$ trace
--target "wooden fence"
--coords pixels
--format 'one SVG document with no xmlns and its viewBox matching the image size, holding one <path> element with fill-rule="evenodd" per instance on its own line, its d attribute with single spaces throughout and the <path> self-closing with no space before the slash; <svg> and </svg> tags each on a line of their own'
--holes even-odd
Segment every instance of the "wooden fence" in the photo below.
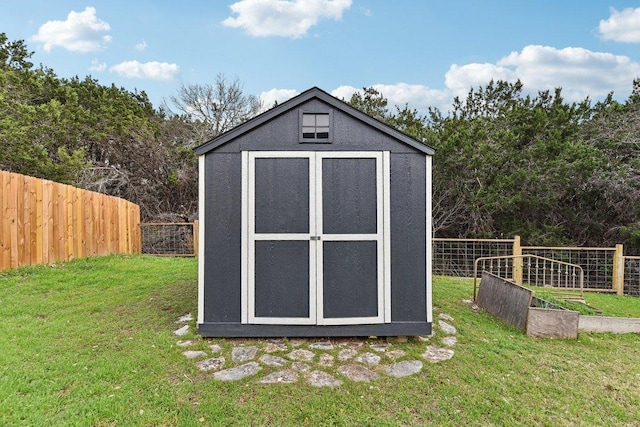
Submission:
<svg viewBox="0 0 640 427">
<path fill-rule="evenodd" d="M 139 206 L 122 199 L 61 184 L 0 170 L 0 215 L 2 215 L 0 230 L 0 270 L 34 264 L 52 263 L 76 258 L 101 255 L 139 253 L 141 248 L 140 237 L 140 213 Z"/>
</svg>

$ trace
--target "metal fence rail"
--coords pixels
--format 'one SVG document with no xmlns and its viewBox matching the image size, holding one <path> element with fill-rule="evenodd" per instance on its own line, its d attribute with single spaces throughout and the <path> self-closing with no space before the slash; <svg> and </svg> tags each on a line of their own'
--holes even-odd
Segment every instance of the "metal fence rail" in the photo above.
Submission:
<svg viewBox="0 0 640 427">
<path fill-rule="evenodd" d="M 578 265 L 530 254 L 488 257 L 477 258 L 474 263 L 474 300 L 476 293 L 476 285 L 477 277 L 484 271 L 488 272 L 503 279 L 510 280 L 518 284 L 545 288 L 563 298 L 583 297 L 584 281 L 584 272 L 582 267 Z"/>
<path fill-rule="evenodd" d="M 614 272 L 614 259 L 616 255 L 616 248 L 562 247 L 530 247 L 522 246 L 522 253 L 531 254 L 564 262 L 579 265 L 584 269 L 585 281 L 584 285 L 587 290 L 591 289 L 604 290 L 612 290 L 612 284 Z"/>
<path fill-rule="evenodd" d="M 142 253 L 147 254 L 170 256 L 197 256 L 197 222 L 193 223 L 140 223 L 142 246 Z"/>
</svg>

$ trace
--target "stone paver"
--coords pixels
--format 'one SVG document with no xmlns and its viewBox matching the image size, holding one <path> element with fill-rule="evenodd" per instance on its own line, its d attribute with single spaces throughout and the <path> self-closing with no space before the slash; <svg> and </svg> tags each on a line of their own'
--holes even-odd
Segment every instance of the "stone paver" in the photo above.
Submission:
<svg viewBox="0 0 640 427">
<path fill-rule="evenodd" d="M 310 370 L 311 369 L 310 365 L 307 364 L 302 362 L 293 362 L 292 365 L 292 369 L 299 372 L 306 372 Z"/>
<path fill-rule="evenodd" d="M 365 364 L 369 366 L 373 366 L 378 365 L 381 359 L 381 357 L 375 354 L 368 352 L 356 357 L 354 360 L 357 362 Z"/>
<path fill-rule="evenodd" d="M 341 361 L 346 361 L 351 359 L 357 355 L 358 354 L 357 350 L 350 348 L 346 349 L 343 349 L 339 351 L 338 356 L 338 360 Z"/>
<path fill-rule="evenodd" d="M 194 360 L 197 367 L 204 372 L 213 371 L 213 378 L 222 381 L 237 381 L 247 377 L 258 375 L 254 381 L 265 384 L 297 383 L 302 375 L 306 383 L 315 387 L 337 387 L 343 384 L 344 379 L 356 382 L 369 382 L 378 379 L 381 372 L 398 379 L 422 372 L 423 362 L 419 360 L 401 360 L 407 356 L 406 350 L 396 349 L 389 343 L 358 339 L 333 338 L 325 341 L 311 341 L 304 339 L 293 339 L 271 338 L 259 345 L 251 345 L 257 341 L 240 339 L 229 341 L 237 344 L 230 349 L 214 342 L 209 345 L 211 353 L 218 356 L 202 360 Z M 427 345 L 422 357 L 433 364 L 450 359 L 455 355 L 451 348 L 457 345 L 456 328 L 453 324 L 454 318 L 445 313 L 439 313 L 438 318 L 438 330 L 446 335 L 442 338 L 442 347 Z M 184 356 L 190 359 L 198 359 L 207 357 L 206 351 L 185 349 Z M 415 346 L 426 345 L 433 335 L 413 337 L 411 341 Z M 188 347 L 195 344 L 197 340 L 183 339 L 176 342 L 177 347 Z M 190 332 L 188 324 L 172 332 L 178 338 Z M 192 322 L 193 318 L 189 314 L 179 318 L 176 323 Z M 230 358 L 231 366 L 224 369 L 226 361 L 225 356 Z M 398 345 L 406 342 L 399 340 L 392 343 Z M 259 352 L 265 353 L 255 362 Z M 264 369 L 267 371 L 262 376 L 257 374 Z M 342 380 L 335 377 L 335 373 L 343 376 Z M 379 366 L 384 356 L 385 364 Z M 270 354 L 275 352 L 283 352 L 279 355 Z M 319 367 L 328 371 L 315 370 Z"/>
<path fill-rule="evenodd" d="M 351 364 L 349 365 L 341 366 L 338 368 L 338 372 L 353 381 L 360 382 L 368 382 L 374 379 L 380 378 L 378 374 L 361 365 L 355 364 Z"/>
<path fill-rule="evenodd" d="M 249 376 L 252 376 L 258 373 L 262 368 L 257 362 L 251 362 L 232 368 L 220 371 L 214 373 L 214 378 L 218 380 L 225 381 L 237 381 Z"/>
<path fill-rule="evenodd" d="M 454 321 L 454 318 L 448 314 L 446 313 L 441 313 L 438 315 L 439 319 L 441 319 L 447 321 Z"/>
<path fill-rule="evenodd" d="M 328 341 L 324 342 L 315 342 L 309 345 L 309 348 L 319 350 L 323 350 L 328 351 L 333 350 L 334 347 L 332 343 Z"/>
<path fill-rule="evenodd" d="M 318 362 L 320 366 L 328 367 L 333 366 L 334 362 L 334 358 L 332 355 L 328 354 L 321 354 Z"/>
<path fill-rule="evenodd" d="M 375 351 L 378 352 L 384 352 L 388 349 L 390 345 L 387 343 L 384 343 L 380 344 L 374 344 L 370 345 L 370 348 Z"/>
<path fill-rule="evenodd" d="M 180 323 L 189 322 L 193 320 L 193 317 L 191 313 L 187 313 L 179 318 L 176 322 L 176 323 Z"/>
<path fill-rule="evenodd" d="M 285 364 L 290 363 L 285 359 L 281 357 L 272 355 L 270 354 L 264 354 L 259 360 L 265 364 L 271 366 L 281 367 L 287 365 Z"/>
<path fill-rule="evenodd" d="M 455 327 L 452 325 L 442 320 L 439 320 L 438 323 L 441 329 L 445 334 L 450 335 L 455 335 L 457 331 Z"/>
<path fill-rule="evenodd" d="M 443 338 L 443 344 L 449 347 L 452 347 L 456 345 L 457 343 L 457 337 L 453 336 L 448 336 Z"/>
<path fill-rule="evenodd" d="M 436 363 L 451 359 L 454 355 L 454 351 L 449 349 L 442 348 L 435 346 L 428 346 L 426 352 L 421 356 L 432 363 Z"/>
<path fill-rule="evenodd" d="M 406 352 L 402 350 L 394 350 L 387 352 L 385 355 L 393 360 L 398 359 L 405 356 L 406 354 Z"/>
<path fill-rule="evenodd" d="M 219 357 L 215 358 L 212 358 L 200 361 L 196 363 L 199 369 L 203 371 L 209 371 L 213 370 L 216 371 L 221 369 L 225 362 L 224 357 Z"/>
<path fill-rule="evenodd" d="M 388 374 L 396 378 L 400 378 L 412 375 L 416 373 L 420 372 L 423 366 L 422 362 L 415 360 L 411 360 L 409 361 L 405 361 L 399 362 L 390 366 L 383 367 L 383 370 Z"/>
<path fill-rule="evenodd" d="M 196 351 L 191 350 L 183 352 L 183 355 L 188 359 L 194 359 L 202 357 L 206 357 L 207 355 L 208 354 L 203 351 Z"/>
<path fill-rule="evenodd" d="M 257 347 L 251 346 L 249 347 L 234 347 L 232 350 L 232 361 L 236 363 L 241 363 L 247 361 L 253 360 L 255 357 L 258 351 Z"/>
<path fill-rule="evenodd" d="M 465 304 L 470 305 L 473 310 L 479 310 L 479 306 L 477 306 L 474 302 L 474 301 L 466 299 L 461 300 L 465 303 Z"/>
<path fill-rule="evenodd" d="M 266 384 L 289 383 L 293 383 L 298 381 L 298 373 L 294 371 L 290 370 L 285 370 L 281 371 L 275 372 L 266 376 L 259 381 L 261 383 Z"/>
<path fill-rule="evenodd" d="M 341 385 L 342 381 L 335 378 L 329 374 L 321 371 L 312 371 L 307 377 L 307 384 L 317 387 L 336 387 Z"/>
<path fill-rule="evenodd" d="M 172 332 L 176 336 L 183 336 L 187 334 L 189 330 L 189 325 L 185 325 L 180 328 Z"/>
<path fill-rule="evenodd" d="M 296 349 L 288 354 L 288 357 L 293 360 L 304 361 L 312 361 L 315 355 L 315 353 L 309 350 L 303 349 Z"/>
<path fill-rule="evenodd" d="M 284 341 L 284 340 L 279 339 L 275 340 L 273 339 L 269 339 L 265 347 L 265 352 L 270 353 L 287 350 L 287 346 Z"/>
</svg>

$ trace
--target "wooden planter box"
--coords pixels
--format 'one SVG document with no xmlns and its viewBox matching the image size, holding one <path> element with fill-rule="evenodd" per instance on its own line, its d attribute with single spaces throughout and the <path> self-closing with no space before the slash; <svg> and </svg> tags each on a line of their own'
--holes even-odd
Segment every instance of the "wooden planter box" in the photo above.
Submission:
<svg viewBox="0 0 640 427">
<path fill-rule="evenodd" d="M 527 335 L 538 337 L 560 338 L 569 339 L 576 339 L 578 334 L 579 313 L 575 311 L 563 309 L 554 309 L 533 307 L 529 307 L 527 316 L 526 331 Z"/>
<path fill-rule="evenodd" d="M 476 301 L 477 305 L 495 315 L 506 323 L 519 328 L 530 336 L 554 338 L 577 338 L 579 319 L 579 313 L 572 310 L 543 308 L 535 307 L 536 299 L 533 295 L 533 291 L 498 277 L 489 273 L 483 272 L 482 278 Z"/>
</svg>

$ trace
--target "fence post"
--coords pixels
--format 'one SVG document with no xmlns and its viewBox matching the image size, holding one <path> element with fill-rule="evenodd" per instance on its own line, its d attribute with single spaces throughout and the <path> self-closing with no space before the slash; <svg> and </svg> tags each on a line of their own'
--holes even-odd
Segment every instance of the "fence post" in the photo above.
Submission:
<svg viewBox="0 0 640 427">
<path fill-rule="evenodd" d="M 194 251 L 194 255 L 197 259 L 198 258 L 199 252 L 199 222 L 198 220 L 194 220 L 193 225 L 193 233 Z"/>
<path fill-rule="evenodd" d="M 516 235 L 514 238 L 512 255 L 514 256 L 513 263 L 513 271 L 512 273 L 514 282 L 519 285 L 522 285 L 523 275 L 523 261 L 521 256 L 522 254 L 522 248 L 521 243 L 520 236 Z"/>
<path fill-rule="evenodd" d="M 613 262 L 612 289 L 616 291 L 617 295 L 624 295 L 624 262 L 623 245 L 618 243 L 615 247 L 615 250 L 613 258 Z"/>
</svg>

